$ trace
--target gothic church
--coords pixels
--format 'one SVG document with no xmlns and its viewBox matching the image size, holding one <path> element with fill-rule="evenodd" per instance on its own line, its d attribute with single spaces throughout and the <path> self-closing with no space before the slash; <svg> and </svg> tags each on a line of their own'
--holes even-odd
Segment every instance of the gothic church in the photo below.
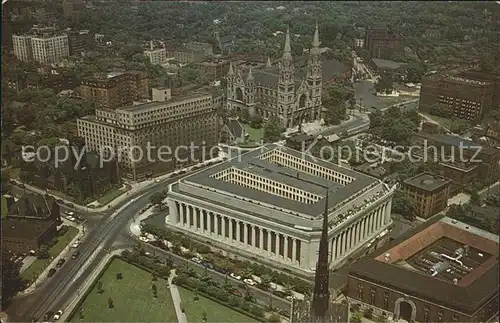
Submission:
<svg viewBox="0 0 500 323">
<path fill-rule="evenodd" d="M 234 68 L 230 65 L 227 77 L 227 109 L 234 110 L 248 109 L 250 115 L 260 114 L 263 118 L 278 117 L 286 128 L 293 127 L 302 123 L 322 119 L 322 67 L 318 26 L 317 22 L 308 61 L 306 76 L 301 79 L 296 76 L 291 50 L 290 32 L 287 30 L 283 54 L 277 69 L 272 67 L 270 60 L 264 69 L 256 71 L 249 70 L 244 72 Z"/>
</svg>

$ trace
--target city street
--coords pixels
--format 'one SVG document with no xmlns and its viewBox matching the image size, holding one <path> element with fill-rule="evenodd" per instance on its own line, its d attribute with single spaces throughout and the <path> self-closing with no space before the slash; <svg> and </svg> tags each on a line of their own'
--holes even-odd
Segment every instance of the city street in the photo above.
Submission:
<svg viewBox="0 0 500 323">
<path fill-rule="evenodd" d="M 123 236 L 123 230 L 128 230 L 127 224 L 149 201 L 150 196 L 157 191 L 163 190 L 165 186 L 176 180 L 176 177 L 162 183 L 156 183 L 142 192 L 140 196 L 135 198 L 131 197 L 126 205 L 115 212 L 107 214 L 86 227 L 86 233 L 79 248 L 80 254 L 78 258 L 69 260 L 58 270 L 54 276 L 46 280 L 32 294 L 15 298 L 7 309 L 10 321 L 21 322 L 29 322 L 32 318 L 41 319 L 46 312 L 50 310 L 55 311 L 65 308 L 68 302 L 77 294 L 81 284 L 105 255 L 113 249 L 113 244 Z"/>
</svg>

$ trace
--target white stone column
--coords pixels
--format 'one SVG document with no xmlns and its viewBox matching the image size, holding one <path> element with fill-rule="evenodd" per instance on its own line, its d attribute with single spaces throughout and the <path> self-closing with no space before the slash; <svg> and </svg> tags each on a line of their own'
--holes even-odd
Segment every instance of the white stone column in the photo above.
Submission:
<svg viewBox="0 0 500 323">
<path fill-rule="evenodd" d="M 264 250 L 264 233 L 262 228 L 260 227 L 258 228 L 259 232 L 259 248 L 262 253 Z M 257 230 L 257 227 L 256 228 Z"/>
<path fill-rule="evenodd" d="M 373 226 L 375 214 L 373 212 L 370 216 L 369 224 L 369 228 L 368 235 L 371 235 L 373 232 L 374 231 Z"/>
<path fill-rule="evenodd" d="M 384 207 L 382 207 L 381 209 L 380 207 L 379 214 L 380 212 L 379 228 L 381 228 L 383 226 L 385 217 L 384 211 Z"/>
<path fill-rule="evenodd" d="M 335 256 L 334 254 L 335 259 L 339 257 L 340 257 L 340 246 L 341 242 L 340 237 L 341 239 L 340 235 L 337 235 L 335 239 L 336 240 L 335 247 Z"/>
<path fill-rule="evenodd" d="M 186 204 L 186 210 L 187 222 L 187 226 L 189 230 L 191 226 L 191 210 L 190 206 Z"/>
<path fill-rule="evenodd" d="M 228 239 L 226 237 L 226 232 L 225 217 L 221 215 L 221 219 L 222 231 L 222 239 L 224 240 Z"/>
<path fill-rule="evenodd" d="M 243 223 L 244 233 L 244 243 L 246 247 L 248 244 L 248 227 L 246 223 Z"/>
<path fill-rule="evenodd" d="M 295 263 L 297 262 L 296 257 L 297 247 L 297 243 L 295 238 L 293 238 L 292 241 L 292 263 L 296 264 Z"/>
<path fill-rule="evenodd" d="M 280 251 L 279 253 L 280 249 L 279 250 L 280 242 L 280 234 L 276 233 L 275 250 L 276 252 L 275 253 L 278 258 L 280 255 Z"/>
<path fill-rule="evenodd" d="M 391 220 L 391 216 L 392 200 L 391 200 L 387 202 L 385 208 L 385 223 L 389 223 Z"/>
<path fill-rule="evenodd" d="M 209 211 L 207 211 L 207 216 L 208 228 L 207 226 L 208 230 L 208 235 L 212 235 L 212 220 L 211 222 L 213 213 Z"/>
<path fill-rule="evenodd" d="M 179 220 L 180 226 L 184 226 L 183 219 L 184 221 L 184 214 L 183 207 L 183 203 L 179 203 L 179 214 L 180 222 Z"/>
<path fill-rule="evenodd" d="M 233 219 L 229 218 L 228 217 L 229 225 L 229 240 L 232 241 L 233 241 Z"/>
<path fill-rule="evenodd" d="M 330 250 L 331 253 L 330 258 L 330 262 L 333 262 L 335 259 L 336 242 L 336 237 L 333 237 Z"/>
<path fill-rule="evenodd" d="M 284 242 L 284 246 L 283 255 L 284 259 L 288 261 L 291 258 L 288 258 L 288 236 L 285 236 L 284 234 L 283 238 Z"/>
<path fill-rule="evenodd" d="M 356 243 L 355 238 L 356 234 L 355 230 L 355 226 L 356 225 L 352 226 L 350 230 L 352 231 L 351 242 L 350 249 L 353 249 L 354 248 Z"/>
<path fill-rule="evenodd" d="M 346 253 L 349 249 L 349 239 L 348 230 L 344 231 L 345 234 L 344 235 L 344 253 Z"/>
<path fill-rule="evenodd" d="M 198 218 L 197 220 L 198 212 L 198 208 L 197 208 L 193 206 L 192 211 L 193 209 L 193 213 L 194 229 L 196 231 L 198 231 Z"/>
<path fill-rule="evenodd" d="M 267 230 L 266 232 L 267 238 L 267 253 L 270 255 L 272 255 L 271 250 L 271 231 Z"/>
<path fill-rule="evenodd" d="M 240 221 L 236 221 L 237 239 L 237 243 L 241 243 L 240 238 L 241 240 L 241 232 L 240 223 L 241 225 Z"/>
</svg>

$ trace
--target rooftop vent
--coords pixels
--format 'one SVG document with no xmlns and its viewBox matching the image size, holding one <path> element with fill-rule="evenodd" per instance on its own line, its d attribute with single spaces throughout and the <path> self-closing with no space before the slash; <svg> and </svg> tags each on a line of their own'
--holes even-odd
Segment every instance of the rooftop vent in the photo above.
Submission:
<svg viewBox="0 0 500 323">
<path fill-rule="evenodd" d="M 453 284 L 456 285 L 458 285 L 458 279 L 456 278 L 453 279 Z"/>
<path fill-rule="evenodd" d="M 390 260 L 390 253 L 386 253 L 384 258 L 386 262 L 389 262 Z"/>
</svg>

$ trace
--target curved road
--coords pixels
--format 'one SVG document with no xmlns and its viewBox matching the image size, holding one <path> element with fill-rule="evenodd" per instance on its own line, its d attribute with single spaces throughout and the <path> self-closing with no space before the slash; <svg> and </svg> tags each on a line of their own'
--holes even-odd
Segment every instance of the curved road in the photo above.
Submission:
<svg viewBox="0 0 500 323">
<path fill-rule="evenodd" d="M 113 248 L 113 244 L 122 234 L 123 228 L 127 226 L 128 221 L 134 217 L 149 201 L 150 196 L 154 193 L 161 190 L 167 185 L 177 180 L 178 177 L 154 184 L 131 197 L 127 204 L 113 213 L 102 218 L 90 227 L 86 227 L 86 233 L 79 248 L 80 254 L 77 259 L 70 259 L 58 270 L 54 276 L 45 280 L 34 293 L 14 299 L 6 311 L 9 316 L 9 321 L 28 322 L 35 318 L 40 322 L 47 311 L 55 311 L 65 308 L 67 304 L 86 278 L 93 270 L 104 256 Z"/>
</svg>

